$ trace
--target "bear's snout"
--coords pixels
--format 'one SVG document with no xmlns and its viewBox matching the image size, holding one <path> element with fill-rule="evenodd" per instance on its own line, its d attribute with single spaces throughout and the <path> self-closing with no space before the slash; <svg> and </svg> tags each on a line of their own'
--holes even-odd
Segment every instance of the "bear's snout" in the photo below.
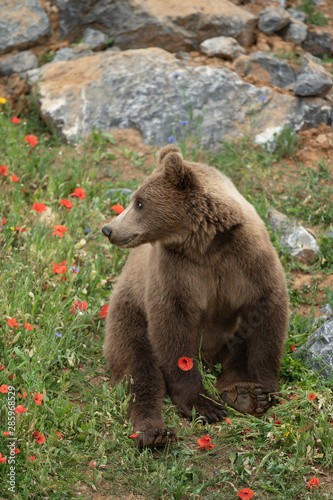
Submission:
<svg viewBox="0 0 333 500">
<path fill-rule="evenodd" d="M 103 227 L 102 230 L 103 234 L 109 238 L 110 237 L 112 232 L 111 228 L 107 225 Z"/>
</svg>

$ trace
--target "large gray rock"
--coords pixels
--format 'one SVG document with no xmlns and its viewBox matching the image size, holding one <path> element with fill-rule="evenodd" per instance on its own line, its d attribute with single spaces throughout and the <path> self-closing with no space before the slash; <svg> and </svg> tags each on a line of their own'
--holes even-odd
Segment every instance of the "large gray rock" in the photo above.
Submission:
<svg viewBox="0 0 333 500">
<path fill-rule="evenodd" d="M 155 46 L 162 47 L 166 50 L 173 52 L 194 48 L 198 49 L 200 44 L 203 40 L 217 36 L 230 36 L 236 38 L 242 45 L 247 46 L 251 45 L 256 24 L 256 17 L 250 13 L 226 0 L 219 0 L 218 4 L 204 0 L 194 0 L 182 2 L 175 0 L 170 1 L 150 0 L 55 0 L 56 5 L 59 9 L 59 22 L 60 30 L 63 36 L 70 35 L 74 28 L 82 27 L 93 24 L 98 24 L 106 34 L 113 38 L 116 45 L 124 49 L 141 48 Z"/>
<path fill-rule="evenodd" d="M 295 95 L 302 96 L 319 96 L 324 97 L 331 89 L 333 85 L 333 76 L 329 73 L 319 64 L 308 58 L 302 65 L 300 70 L 300 74 L 297 76 L 294 88 Z"/>
<path fill-rule="evenodd" d="M 302 226 L 297 224 L 293 221 L 289 220 L 287 216 L 274 209 L 270 209 L 267 215 L 267 221 L 272 228 L 274 232 L 280 232 L 280 240 L 281 246 L 287 249 L 288 253 L 297 260 L 307 263 L 315 262 L 320 257 L 320 248 L 314 237 Z"/>
<path fill-rule="evenodd" d="M 23 51 L 15 55 L 7 57 L 1 60 L 0 61 L 0 77 L 4 76 L 8 76 L 14 73 L 19 73 L 27 71 L 38 67 L 38 60 L 36 56 L 32 52 L 28 50 L 29 51 Z"/>
<path fill-rule="evenodd" d="M 333 376 L 333 318 L 327 321 L 311 335 L 307 342 L 300 347 L 296 352 L 296 357 L 301 357 L 311 369 L 316 372 L 320 372 L 322 377 L 328 380 Z"/>
<path fill-rule="evenodd" d="M 259 133 L 278 124 L 292 126 L 296 129 L 316 116 L 319 122 L 332 120 L 332 111 L 324 101 L 319 100 L 305 109 L 297 99 L 291 96 L 278 94 L 267 88 L 259 89 L 248 83 L 243 82 L 234 72 L 222 67 L 195 66 L 179 60 L 169 53 L 157 48 L 117 52 L 107 51 L 73 61 L 52 63 L 27 73 L 32 88 L 37 81 L 37 91 L 42 117 L 56 127 L 65 138 L 71 141 L 89 134 L 94 126 L 103 130 L 115 128 L 132 128 L 140 131 L 146 144 L 164 145 L 173 134 L 178 142 L 187 130 L 196 131 L 208 147 L 218 146 L 223 138 L 234 138 L 250 130 Z M 193 114 L 193 122 L 181 126 L 181 121 L 189 121 L 190 114 Z"/>
<path fill-rule="evenodd" d="M 326 55 L 333 58 L 333 36 L 331 33 L 323 31 L 323 29 L 317 28 L 317 29 L 313 28 L 308 33 L 306 38 L 302 45 L 305 50 L 318 57 L 322 57 Z"/>
<path fill-rule="evenodd" d="M 304 12 L 293 8 L 288 8 L 287 11 L 293 19 L 302 22 L 303 24 L 307 16 L 306 15 Z"/>
<path fill-rule="evenodd" d="M 289 24 L 291 18 L 287 11 L 280 7 L 268 6 L 259 13 L 259 17 L 258 26 L 260 30 L 267 34 L 271 34 L 280 30 Z"/>
<path fill-rule="evenodd" d="M 291 85 L 296 81 L 297 73 L 295 69 L 288 63 L 278 58 L 263 52 L 256 52 L 249 55 L 238 58 L 235 64 L 235 69 L 237 73 L 247 75 L 252 74 L 261 79 L 273 85 L 283 88 L 289 87 Z"/>
<path fill-rule="evenodd" d="M 241 46 L 238 43 L 234 38 L 230 37 L 216 37 L 206 40 L 200 44 L 200 50 L 209 57 L 213 56 L 217 56 L 228 59 L 235 59 L 241 55 L 246 54 L 246 50 Z"/>
<path fill-rule="evenodd" d="M 13 48 L 23 48 L 34 44 L 46 35 L 50 34 L 50 22 L 45 12 L 42 8 L 38 0 L 1 0 L 0 13 L 0 53 L 6 52 Z"/>
</svg>

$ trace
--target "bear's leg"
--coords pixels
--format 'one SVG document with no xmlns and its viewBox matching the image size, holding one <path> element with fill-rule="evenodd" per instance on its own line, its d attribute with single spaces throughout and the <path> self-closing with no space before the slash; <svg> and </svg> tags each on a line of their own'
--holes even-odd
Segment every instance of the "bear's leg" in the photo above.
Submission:
<svg viewBox="0 0 333 500">
<path fill-rule="evenodd" d="M 278 382 L 280 363 L 282 356 L 288 317 L 288 310 L 286 301 L 278 304 L 273 300 L 266 300 L 262 301 L 245 317 L 233 339 L 226 344 L 220 354 L 220 360 L 223 371 L 217 382 L 217 387 L 220 391 L 223 399 L 228 405 L 243 413 L 248 413 L 258 416 L 262 415 L 267 409 L 275 403 L 274 393 L 278 393 L 279 389 Z"/>
<path fill-rule="evenodd" d="M 111 376 L 114 382 L 118 383 L 126 376 L 132 377 L 133 381 L 129 390 L 133 395 L 129 407 L 129 415 L 134 432 L 139 435 L 134 439 L 138 447 L 143 447 L 163 446 L 178 440 L 174 430 L 166 428 L 162 415 L 162 408 L 166 391 L 163 376 L 152 353 L 152 349 L 147 336 L 147 325 L 142 313 L 133 310 L 133 304 L 129 304 L 125 297 L 119 302 L 115 294 L 112 298 L 108 312 L 104 350 L 107 366 L 111 372 Z"/>
<path fill-rule="evenodd" d="M 150 339 L 165 381 L 167 392 L 179 411 L 189 419 L 193 419 L 193 407 L 195 411 L 196 417 L 200 417 L 203 422 L 211 423 L 223 420 L 227 413 L 223 402 L 218 400 L 203 387 L 199 370 L 195 362 L 190 370 L 184 372 L 178 365 L 178 360 L 183 357 L 194 358 L 199 354 L 200 334 L 198 330 L 199 319 L 195 316 L 199 313 L 193 310 L 190 315 L 187 311 L 188 304 L 178 296 L 174 299 L 171 294 L 162 300 L 160 305 L 151 310 L 148 319 L 149 326 L 148 333 Z M 162 322 L 163 315 L 168 320 Z"/>
</svg>

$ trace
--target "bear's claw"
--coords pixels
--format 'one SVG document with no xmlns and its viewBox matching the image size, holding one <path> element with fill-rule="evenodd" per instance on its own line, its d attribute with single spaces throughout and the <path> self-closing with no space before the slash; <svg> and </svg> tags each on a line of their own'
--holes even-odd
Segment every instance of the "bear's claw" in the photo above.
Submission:
<svg viewBox="0 0 333 500">
<path fill-rule="evenodd" d="M 177 435 L 174 429 L 163 428 L 161 429 L 157 429 L 147 430 L 144 432 L 138 433 L 137 437 L 135 438 L 135 442 L 138 448 L 149 447 L 158 447 L 167 445 L 178 441 Z"/>
<path fill-rule="evenodd" d="M 227 404 L 241 413 L 245 413 L 257 416 L 263 415 L 275 402 L 275 397 L 260 386 L 255 384 L 249 384 L 247 385 L 236 385 L 233 389 L 225 391 L 221 393 L 222 398 Z"/>
</svg>

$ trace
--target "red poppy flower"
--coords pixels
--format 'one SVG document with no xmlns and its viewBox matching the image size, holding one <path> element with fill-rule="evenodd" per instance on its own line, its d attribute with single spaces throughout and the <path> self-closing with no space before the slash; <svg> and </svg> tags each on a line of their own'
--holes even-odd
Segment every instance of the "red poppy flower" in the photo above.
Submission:
<svg viewBox="0 0 333 500">
<path fill-rule="evenodd" d="M 118 215 L 122 213 L 125 210 L 118 202 L 117 205 L 112 206 L 112 208 Z"/>
<path fill-rule="evenodd" d="M 93 468 L 94 467 L 98 464 L 97 463 L 96 461 L 91 461 L 89 464 L 89 466 Z"/>
<path fill-rule="evenodd" d="M 77 300 L 71 308 L 71 312 L 73 313 L 77 310 L 81 310 L 85 311 L 87 308 L 87 303 L 88 302 L 84 301 L 81 302 Z"/>
<path fill-rule="evenodd" d="M 318 489 L 319 487 L 319 478 L 311 478 L 308 484 L 308 488 L 312 489 L 316 486 Z"/>
<path fill-rule="evenodd" d="M 67 272 L 68 270 L 66 267 L 67 261 L 68 260 L 64 261 L 59 265 L 56 263 L 52 263 L 53 269 L 52 268 L 52 273 L 63 274 Z"/>
<path fill-rule="evenodd" d="M 138 435 L 138 433 L 135 433 L 129 436 L 131 438 L 136 438 Z"/>
<path fill-rule="evenodd" d="M 15 449 L 15 454 L 16 454 L 20 453 L 20 449 L 16 448 Z"/>
<path fill-rule="evenodd" d="M 73 207 L 73 203 L 66 199 L 62 199 L 60 202 L 61 205 L 68 209 L 69 213 L 71 212 L 71 208 Z"/>
<path fill-rule="evenodd" d="M 107 313 L 109 306 L 109 304 L 102 306 L 100 313 L 100 317 L 105 318 L 107 317 Z"/>
<path fill-rule="evenodd" d="M 67 227 L 63 225 L 54 225 L 55 230 L 52 234 L 52 235 L 56 235 L 62 238 L 67 231 Z"/>
<path fill-rule="evenodd" d="M 59 431 L 55 431 L 55 432 L 57 435 L 59 440 L 62 439 L 62 436 L 60 432 Z"/>
<path fill-rule="evenodd" d="M 32 207 L 32 209 L 38 213 L 39 213 L 43 212 L 47 210 L 47 206 L 45 204 L 41 203 L 34 203 Z"/>
<path fill-rule="evenodd" d="M 6 384 L 2 384 L 0 387 L 0 392 L 4 394 L 4 393 L 8 393 L 8 386 Z"/>
<path fill-rule="evenodd" d="M 225 418 L 225 421 L 230 425 L 232 425 L 232 423 L 230 419 L 229 418 Z"/>
<path fill-rule="evenodd" d="M 19 397 L 24 397 L 23 398 L 24 400 L 27 396 L 27 393 L 23 388 L 23 396 L 22 395 L 21 393 L 18 393 L 18 395 Z"/>
<path fill-rule="evenodd" d="M 36 136 L 32 135 L 26 135 L 25 138 L 25 142 L 26 142 L 32 147 L 36 146 L 38 144 L 38 140 Z"/>
<path fill-rule="evenodd" d="M 5 225 L 8 219 L 7 218 L 3 218 L 5 219 L 2 219 L 2 224 Z"/>
<path fill-rule="evenodd" d="M 3 432 L 3 435 L 6 436 L 10 435 L 10 431 L 7 431 Z"/>
<path fill-rule="evenodd" d="M 308 400 L 311 401 L 315 399 L 316 399 L 317 396 L 313 393 L 309 393 Z"/>
<path fill-rule="evenodd" d="M 254 493 L 251 489 L 247 488 L 244 488 L 244 489 L 238 492 L 237 495 L 242 500 L 248 500 L 253 498 Z"/>
<path fill-rule="evenodd" d="M 4 455 L 3 457 L 1 452 L 0 454 L 0 463 L 5 463 L 6 462 L 6 458 Z"/>
<path fill-rule="evenodd" d="M 217 445 L 211 443 L 211 439 L 208 434 L 206 436 L 202 438 L 197 440 L 197 442 L 199 446 L 200 449 L 204 449 L 208 450 L 212 449 Z"/>
<path fill-rule="evenodd" d="M 39 434 L 37 437 L 37 440 L 38 444 L 43 444 L 45 441 L 45 436 L 40 433 Z"/>
<path fill-rule="evenodd" d="M 1 371 L 6 367 L 4 365 L 0 364 L 0 371 Z"/>
<path fill-rule="evenodd" d="M 182 357 L 178 359 L 178 366 L 181 370 L 186 371 L 191 370 L 193 367 L 193 362 L 192 358 L 186 357 Z"/>
<path fill-rule="evenodd" d="M 280 422 L 282 421 L 278 420 L 274 422 L 275 425 L 279 425 L 282 423 Z"/>
<path fill-rule="evenodd" d="M 24 408 L 23 405 L 18 405 L 15 409 L 14 411 L 18 414 L 25 412 L 29 409 L 28 408 Z"/>
<path fill-rule="evenodd" d="M 12 117 L 14 118 L 11 118 L 11 122 L 15 124 L 21 123 L 20 122 L 20 118 L 16 117 Z"/>
<path fill-rule="evenodd" d="M 82 188 L 75 188 L 74 193 L 73 193 L 68 196 L 74 196 L 81 199 L 86 198 L 85 190 Z"/>
<path fill-rule="evenodd" d="M 296 395 L 292 395 L 291 394 L 290 399 L 295 398 L 298 396 Z"/>
<path fill-rule="evenodd" d="M 36 431 L 33 432 L 33 437 L 38 437 L 41 433 L 40 432 L 36 430 Z"/>
<path fill-rule="evenodd" d="M 7 320 L 7 322 L 10 327 L 14 327 L 18 328 L 18 323 L 17 323 L 15 318 L 11 318 Z"/>
<path fill-rule="evenodd" d="M 33 326 L 31 324 L 27 323 L 25 323 L 25 329 L 29 330 L 27 331 L 31 331 L 33 330 Z"/>
<path fill-rule="evenodd" d="M 293 353 L 294 351 L 295 353 L 295 347 L 292 343 L 292 345 L 290 345 L 290 347 Z"/>
<path fill-rule="evenodd" d="M 37 393 L 35 394 L 33 400 L 34 398 L 35 403 L 37 406 L 41 405 L 43 398 L 43 396 L 41 394 Z"/>
<path fill-rule="evenodd" d="M 27 457 L 30 462 L 31 460 L 31 462 L 35 460 L 35 456 L 29 456 Z"/>
<path fill-rule="evenodd" d="M 0 166 L 0 172 L 2 175 L 2 177 L 4 177 L 8 175 L 7 166 L 3 164 L 3 165 Z"/>
<path fill-rule="evenodd" d="M 15 174 L 11 174 L 13 175 L 10 175 L 11 181 L 16 183 L 19 179 L 20 178 L 15 175 Z"/>
</svg>

